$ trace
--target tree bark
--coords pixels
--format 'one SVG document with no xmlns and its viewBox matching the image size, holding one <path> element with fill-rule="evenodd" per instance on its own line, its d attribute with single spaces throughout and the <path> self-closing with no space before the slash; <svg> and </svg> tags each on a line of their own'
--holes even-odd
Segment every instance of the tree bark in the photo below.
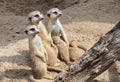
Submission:
<svg viewBox="0 0 120 82">
<path fill-rule="evenodd" d="M 99 39 L 99 41 L 90 49 L 84 53 L 82 57 L 81 57 L 70 65 L 64 70 L 55 77 L 54 82 L 90 82 L 96 77 L 103 72 L 109 68 L 114 62 L 120 58 L 120 22 L 116 24 L 115 27 Z"/>
</svg>

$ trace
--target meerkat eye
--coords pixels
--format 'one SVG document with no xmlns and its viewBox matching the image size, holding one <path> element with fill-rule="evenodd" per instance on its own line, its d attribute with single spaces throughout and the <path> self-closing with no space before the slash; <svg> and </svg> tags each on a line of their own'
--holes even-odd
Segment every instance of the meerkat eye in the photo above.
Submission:
<svg viewBox="0 0 120 82">
<path fill-rule="evenodd" d="M 39 15 L 35 15 L 34 17 L 39 18 Z"/>
<path fill-rule="evenodd" d="M 31 21 L 32 19 L 32 17 L 29 17 L 28 20 Z"/>
<path fill-rule="evenodd" d="M 35 28 L 32 28 L 29 30 L 34 31 L 35 31 Z"/>
<path fill-rule="evenodd" d="M 57 12 L 52 12 L 55 14 L 57 14 Z"/>
</svg>

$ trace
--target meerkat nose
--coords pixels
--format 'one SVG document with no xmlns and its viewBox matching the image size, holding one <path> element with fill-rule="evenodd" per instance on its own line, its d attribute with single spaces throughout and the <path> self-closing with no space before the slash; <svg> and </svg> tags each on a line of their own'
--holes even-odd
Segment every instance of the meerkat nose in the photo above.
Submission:
<svg viewBox="0 0 120 82">
<path fill-rule="evenodd" d="M 60 17 L 62 14 L 57 15 Z"/>
<path fill-rule="evenodd" d="M 58 14 L 61 15 L 63 14 Z"/>
<path fill-rule="evenodd" d="M 38 34 L 40 32 L 38 31 L 35 33 Z"/>
<path fill-rule="evenodd" d="M 45 19 L 43 18 L 43 17 L 39 19 L 41 20 Z"/>
</svg>

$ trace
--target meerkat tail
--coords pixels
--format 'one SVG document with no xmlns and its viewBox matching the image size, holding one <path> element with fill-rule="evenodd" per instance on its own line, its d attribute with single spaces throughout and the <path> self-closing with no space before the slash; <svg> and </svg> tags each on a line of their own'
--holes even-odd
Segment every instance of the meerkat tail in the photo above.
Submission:
<svg viewBox="0 0 120 82">
<path fill-rule="evenodd" d="M 44 79 L 53 80 L 55 78 L 45 77 L 47 76 L 43 77 Z"/>
<path fill-rule="evenodd" d="M 58 72 L 58 73 L 62 71 L 63 70 L 52 66 L 47 66 L 48 71 L 53 71 Z"/>
<path fill-rule="evenodd" d="M 80 48 L 84 50 L 84 51 L 88 50 L 82 45 L 78 45 L 78 48 Z"/>
<path fill-rule="evenodd" d="M 30 75 L 29 78 L 30 82 L 40 82 L 40 79 L 35 79 L 33 75 Z"/>
</svg>

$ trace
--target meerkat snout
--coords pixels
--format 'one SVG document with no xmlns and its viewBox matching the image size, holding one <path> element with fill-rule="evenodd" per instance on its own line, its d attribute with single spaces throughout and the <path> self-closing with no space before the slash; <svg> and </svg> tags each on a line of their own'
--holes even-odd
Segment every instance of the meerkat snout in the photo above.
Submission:
<svg viewBox="0 0 120 82">
<path fill-rule="evenodd" d="M 28 16 L 28 20 L 32 23 L 34 23 L 39 22 L 39 21 L 44 19 L 44 18 L 43 14 L 39 11 L 32 11 L 34 12 L 30 12 Z"/>
<path fill-rule="evenodd" d="M 57 8 L 53 8 L 49 10 L 48 9 L 47 16 L 50 18 L 57 18 L 61 16 L 62 15 L 62 11 L 61 11 Z"/>
</svg>

